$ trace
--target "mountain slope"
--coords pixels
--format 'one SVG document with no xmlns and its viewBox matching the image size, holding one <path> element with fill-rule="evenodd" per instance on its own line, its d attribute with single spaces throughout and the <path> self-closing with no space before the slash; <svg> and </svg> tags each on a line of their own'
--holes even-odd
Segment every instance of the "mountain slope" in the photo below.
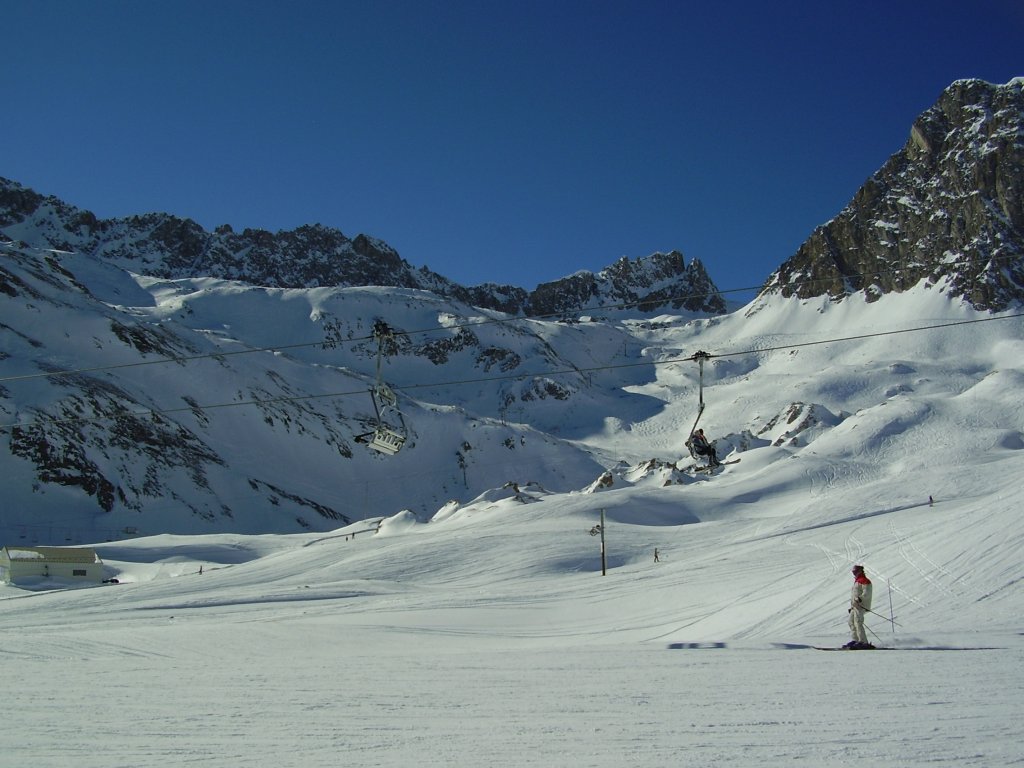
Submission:
<svg viewBox="0 0 1024 768">
<path fill-rule="evenodd" d="M 592 476 L 600 469 L 588 453 L 525 425 L 504 424 L 497 418 L 502 384 L 506 402 L 532 403 L 540 413 L 550 398 L 568 398 L 583 378 L 542 336 L 498 325 L 440 330 L 429 339 L 401 337 L 402 367 L 384 367 L 399 382 L 429 374 L 455 357 L 462 371 L 565 369 L 562 383 L 527 374 L 479 393 L 495 417 L 476 415 L 452 405 L 432 405 L 402 396 L 401 407 L 410 426 L 410 442 L 400 455 L 386 462 L 354 439 L 375 423 L 370 394 L 377 349 L 367 331 L 380 315 L 414 329 L 473 312 L 419 291 L 403 295 L 381 289 L 326 289 L 318 293 L 264 289 L 216 281 L 149 281 L 147 292 L 121 271 L 89 257 L 7 248 L 0 269 L 3 377 L 0 383 L 0 407 L 10 449 L 0 454 L 10 506 L 6 524 L 66 526 L 77 530 L 244 530 L 330 529 L 345 521 L 404 507 L 431 511 L 473 482 L 500 486 L 519 463 L 537 469 L 530 479 L 563 488 L 565 473 Z M 269 346 L 295 346 L 302 338 L 309 341 L 286 354 L 253 351 Z M 397 473 L 418 490 L 415 494 L 386 480 Z M 97 300 L 97 295 L 132 303 L 114 307 Z M 498 465 L 481 459 L 494 454 L 506 459 Z M 331 314 L 341 305 L 346 313 L 341 319 Z M 503 337 L 502 347 L 487 342 Z"/>
<path fill-rule="evenodd" d="M 873 302 L 820 303 L 763 297 L 746 311 L 711 320 L 673 316 L 565 323 L 492 315 L 421 292 L 367 288 L 282 290 L 207 279 L 167 280 L 135 277 L 92 257 L 7 248 L 0 269 L 2 345 L 0 404 L 9 449 L 0 455 L 10 509 L 2 521 L 9 532 L 33 526 L 101 537 L 125 528 L 173 532 L 329 530 L 344 522 L 409 509 L 428 519 L 450 500 L 461 503 L 489 489 L 535 484 L 547 493 L 598 492 L 627 485 L 690 485 L 708 480 L 692 473 L 683 442 L 697 415 L 698 369 L 689 357 L 701 347 L 714 355 L 705 369 L 702 426 L 719 439 L 719 454 L 736 452 L 758 498 L 807 479 L 809 463 L 788 481 L 779 463 L 789 458 L 825 456 L 821 482 L 847 487 L 908 482 L 922 467 L 915 446 L 922 442 L 1012 461 L 1024 439 L 1019 406 L 1004 393 L 1020 375 L 1020 318 L 996 319 L 981 332 L 970 325 L 892 336 L 891 331 L 988 317 L 963 303 L 924 288 Z M 370 330 L 383 318 L 395 332 L 396 344 L 382 360 L 383 379 L 398 392 L 410 440 L 397 456 L 385 458 L 355 440 L 375 423 L 370 388 L 378 353 Z M 860 343 L 806 344 L 864 334 L 872 337 Z M 962 457 L 944 450 L 941 461 L 953 472 Z M 968 437 L 953 443 L 951 425 Z"/>
</svg>

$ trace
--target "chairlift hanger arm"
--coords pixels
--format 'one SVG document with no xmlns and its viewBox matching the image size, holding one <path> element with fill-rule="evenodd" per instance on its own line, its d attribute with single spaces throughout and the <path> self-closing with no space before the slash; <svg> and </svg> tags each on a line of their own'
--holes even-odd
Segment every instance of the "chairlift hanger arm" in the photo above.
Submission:
<svg viewBox="0 0 1024 768">
<path fill-rule="evenodd" d="M 382 361 L 384 354 L 385 343 L 395 337 L 390 327 L 382 320 L 378 320 L 374 322 L 373 335 L 377 344 L 376 367 L 377 388 L 379 389 L 384 386 L 382 378 Z"/>
<path fill-rule="evenodd" d="M 705 404 L 703 396 L 703 381 L 704 363 L 711 358 L 710 354 L 702 350 L 695 352 L 689 359 L 696 361 L 698 364 L 699 372 L 698 376 L 699 380 L 698 390 L 699 392 L 699 400 L 698 413 L 690 429 L 687 437 L 685 443 L 693 458 L 697 459 L 698 457 L 693 447 L 693 437 L 705 408 Z"/>
<path fill-rule="evenodd" d="M 703 389 L 703 381 L 704 365 L 705 361 L 710 359 L 712 355 L 702 350 L 695 353 L 690 359 L 694 360 L 698 363 L 699 371 L 699 409 L 698 420 L 704 408 Z M 696 421 L 694 427 L 696 427 Z"/>
</svg>

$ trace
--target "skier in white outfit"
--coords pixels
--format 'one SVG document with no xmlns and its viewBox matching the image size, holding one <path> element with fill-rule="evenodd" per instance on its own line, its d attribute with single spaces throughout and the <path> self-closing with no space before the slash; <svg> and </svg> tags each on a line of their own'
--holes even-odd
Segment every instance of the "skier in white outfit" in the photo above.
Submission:
<svg viewBox="0 0 1024 768">
<path fill-rule="evenodd" d="M 849 610 L 849 624 L 852 636 L 852 640 L 844 647 L 848 649 L 870 649 L 875 647 L 867 641 L 864 622 L 865 613 L 871 609 L 872 595 L 872 583 L 865 574 L 863 566 L 855 565 L 852 570 L 854 581 L 851 591 L 851 602 Z"/>
</svg>

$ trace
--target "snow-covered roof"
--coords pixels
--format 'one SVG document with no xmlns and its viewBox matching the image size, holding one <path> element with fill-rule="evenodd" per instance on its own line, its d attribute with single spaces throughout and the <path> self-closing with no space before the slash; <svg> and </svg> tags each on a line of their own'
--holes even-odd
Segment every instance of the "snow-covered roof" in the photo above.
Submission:
<svg viewBox="0 0 1024 768">
<path fill-rule="evenodd" d="M 76 563 L 99 563 L 100 559 L 94 549 L 82 547 L 75 548 L 53 547 L 41 547 L 5 546 L 3 550 L 10 561 L 37 560 L 45 560 L 51 562 Z"/>
</svg>

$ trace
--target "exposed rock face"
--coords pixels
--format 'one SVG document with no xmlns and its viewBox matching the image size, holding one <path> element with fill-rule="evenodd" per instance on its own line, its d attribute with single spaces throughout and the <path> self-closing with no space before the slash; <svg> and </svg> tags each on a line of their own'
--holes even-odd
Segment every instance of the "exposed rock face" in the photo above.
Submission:
<svg viewBox="0 0 1024 768">
<path fill-rule="evenodd" d="M 861 290 L 870 302 L 885 293 L 905 291 L 923 280 L 971 303 L 975 308 L 998 311 L 1024 299 L 1024 77 L 1001 86 L 975 80 L 959 80 L 944 91 L 937 103 L 914 122 L 906 145 L 868 180 L 838 217 L 816 229 L 800 249 L 771 276 L 764 290 L 805 298 L 826 295 L 837 301 Z"/>
<path fill-rule="evenodd" d="M 103 221 L 54 197 L 45 197 L 10 180 L 0 178 L 0 232 L 8 239 L 33 246 L 90 253 L 130 271 L 168 279 L 207 276 L 278 288 L 385 286 L 425 290 L 478 307 L 531 316 L 554 316 L 625 305 L 651 311 L 670 308 L 715 314 L 725 312 L 726 304 L 699 261 L 687 265 L 678 251 L 632 260 L 625 257 L 599 273 L 583 272 L 539 286 L 531 292 L 519 287 L 489 284 L 466 288 L 424 267 L 415 269 L 384 241 L 361 234 L 351 239 L 338 230 L 316 224 L 276 233 L 250 228 L 238 234 L 227 224 L 208 232 L 195 222 L 161 212 Z"/>
<path fill-rule="evenodd" d="M 645 259 L 631 260 L 624 256 L 613 265 L 597 273 L 583 272 L 554 282 L 542 284 L 528 297 L 528 315 L 550 316 L 590 307 L 623 305 L 649 311 L 663 307 L 716 314 L 725 313 L 726 305 L 699 260 L 694 259 L 687 265 L 681 253 L 674 251 L 668 254 L 655 254 Z"/>
</svg>

